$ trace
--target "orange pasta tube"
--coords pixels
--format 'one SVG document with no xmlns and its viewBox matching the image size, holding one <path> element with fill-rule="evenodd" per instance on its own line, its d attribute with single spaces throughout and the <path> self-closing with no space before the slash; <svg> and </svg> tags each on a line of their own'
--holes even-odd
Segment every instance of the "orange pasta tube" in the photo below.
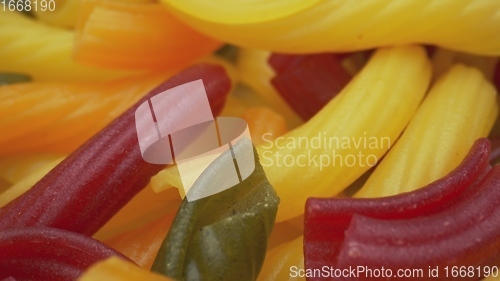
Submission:
<svg viewBox="0 0 500 281">
<path fill-rule="evenodd" d="M 112 82 L 94 83 L 34 83 L 18 84 L 0 87 L 0 129 L 2 133 L 0 137 L 0 155 L 24 152 L 49 152 L 68 153 L 75 149 L 131 105 L 144 94 L 167 78 L 170 74 L 160 73 L 142 77 Z"/>
<path fill-rule="evenodd" d="M 122 3 L 114 1 L 92 0 L 83 3 L 77 30 L 75 54 L 75 59 L 79 62 L 90 65 L 108 68 L 153 69 L 163 69 L 178 70 L 211 53 L 220 46 L 219 42 L 197 32 L 179 21 L 175 18 L 159 4 L 144 4 Z"/>
</svg>

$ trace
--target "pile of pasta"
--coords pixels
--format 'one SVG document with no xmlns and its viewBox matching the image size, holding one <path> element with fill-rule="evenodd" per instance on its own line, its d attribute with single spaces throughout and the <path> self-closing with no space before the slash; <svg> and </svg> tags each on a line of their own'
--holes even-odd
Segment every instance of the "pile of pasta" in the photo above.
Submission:
<svg viewBox="0 0 500 281">
<path fill-rule="evenodd" d="M 0 79 L 6 74 L 5 84 L 0 88 L 0 208 L 24 193 L 67 156 L 164 80 L 195 63 L 208 62 L 222 66 L 230 75 L 234 86 L 220 115 L 242 117 L 247 121 L 265 173 L 280 199 L 276 222 L 268 242 L 266 256 L 258 280 L 305 280 L 290 275 L 290 268 L 304 269 L 303 239 L 304 231 L 304 206 L 309 197 L 344 197 L 373 198 L 410 192 L 441 178 L 458 166 L 476 139 L 499 134 L 497 90 L 493 84 L 500 81 L 500 2 L 476 0 L 412 0 L 392 1 L 376 0 L 358 1 L 286 0 L 264 1 L 226 0 L 216 1 L 194 0 L 56 0 L 56 12 L 35 11 L 29 16 L 13 11 L 0 11 Z M 182 187 L 175 166 L 169 166 L 154 176 L 149 184 L 92 237 L 126 255 L 140 267 L 113 257 L 92 267 L 80 280 L 168 280 L 148 271 L 182 201 L 176 187 Z M 274 53 L 302 55 L 321 53 L 350 53 L 341 62 L 353 77 L 347 86 L 307 122 L 291 107 L 270 82 L 277 72 L 267 62 Z M 282 154 L 298 159 L 306 152 L 296 145 L 305 138 L 310 141 L 318 136 L 318 131 L 336 137 L 386 139 L 389 145 L 339 147 L 335 153 L 345 160 L 350 155 L 373 155 L 379 163 L 375 168 L 358 161 L 352 165 L 280 165 L 277 160 Z M 320 147 L 307 156 L 320 160 L 332 147 Z M 26 76 L 26 81 L 10 84 L 10 74 Z M 358 53 L 373 50 L 369 59 L 359 60 Z M 237 50 L 237 55 L 227 54 L 224 44 L 231 44 L 230 50 Z M 432 46 L 433 51 L 430 55 L 423 46 Z"/>
</svg>

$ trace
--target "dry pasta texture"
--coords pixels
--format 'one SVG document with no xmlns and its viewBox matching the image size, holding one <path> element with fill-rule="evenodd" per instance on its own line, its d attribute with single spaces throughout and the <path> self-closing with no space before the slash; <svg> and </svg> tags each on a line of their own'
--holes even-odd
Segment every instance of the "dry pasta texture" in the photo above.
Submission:
<svg viewBox="0 0 500 281">
<path fill-rule="evenodd" d="M 363 187 L 355 196 L 360 197 L 382 197 L 412 191 L 428 184 L 444 176 L 458 165 L 463 159 L 476 139 L 487 136 L 497 118 L 498 112 L 497 96 L 494 88 L 477 69 L 459 65 L 455 65 L 435 84 L 403 134 L 394 147 L 390 150 Z"/>
<path fill-rule="evenodd" d="M 4 133 L 0 135 L 0 155 L 24 152 L 53 152 L 68 153 L 75 149 L 130 106 L 143 95 L 156 86 L 170 75 L 157 73 L 145 76 L 109 82 L 90 83 L 46 83 L 42 82 L 11 85 L 0 87 L 0 128 Z"/>
</svg>

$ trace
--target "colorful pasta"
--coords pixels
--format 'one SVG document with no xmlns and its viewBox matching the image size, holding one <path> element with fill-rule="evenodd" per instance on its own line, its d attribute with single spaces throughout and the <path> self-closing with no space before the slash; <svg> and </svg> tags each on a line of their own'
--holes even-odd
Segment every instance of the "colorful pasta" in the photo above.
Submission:
<svg viewBox="0 0 500 281">
<path fill-rule="evenodd" d="M 500 167 L 496 164 L 500 150 L 499 90 L 500 86 L 500 0 L 269 0 L 6 0 L 0 3 L 0 281 L 56 281 L 139 280 L 167 281 L 228 280 L 260 281 L 283 280 L 380 280 L 369 275 L 343 276 L 347 267 L 389 271 L 424 268 L 423 276 L 404 276 L 409 280 L 499 279 L 500 251 Z M 229 128 L 222 122 L 198 124 L 209 119 L 220 120 L 236 120 L 246 132 L 230 143 L 226 134 L 239 134 L 240 127 Z M 400 276 L 391 275 L 383 280 L 401 280 Z"/>
<path fill-rule="evenodd" d="M 258 147 L 262 163 L 271 183 L 276 189 L 281 200 L 277 221 L 289 219 L 302 214 L 306 198 L 310 196 L 332 196 L 339 193 L 376 163 L 395 141 L 415 112 L 427 89 L 431 74 L 430 64 L 423 49 L 415 46 L 379 49 L 365 67 L 344 90 L 307 123 L 275 140 Z M 344 146 L 340 143 L 345 140 L 358 142 L 363 141 L 359 145 L 349 144 Z M 378 140 L 378 146 L 368 145 L 364 142 L 373 139 Z M 364 158 L 353 162 L 350 156 L 361 154 Z M 302 177 L 295 177 L 298 173 Z"/>
</svg>

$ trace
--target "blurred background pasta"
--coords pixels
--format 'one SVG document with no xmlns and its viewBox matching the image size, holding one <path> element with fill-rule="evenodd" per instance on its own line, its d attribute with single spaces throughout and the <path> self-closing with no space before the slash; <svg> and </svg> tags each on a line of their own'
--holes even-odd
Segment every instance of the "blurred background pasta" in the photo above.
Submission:
<svg viewBox="0 0 500 281">
<path fill-rule="evenodd" d="M 52 11 L 40 9 L 25 13 L 3 9 L 0 13 L 0 208 L 22 195 L 54 167 L 152 89 L 180 71 L 199 62 L 221 65 L 229 74 L 234 86 L 220 115 L 241 117 L 247 122 L 267 177 L 280 198 L 277 218 L 267 246 L 267 254 L 258 280 L 305 280 L 290 277 L 290 267 L 304 268 L 304 205 L 308 197 L 353 196 L 371 198 L 410 192 L 444 176 L 461 162 L 476 139 L 500 134 L 497 93 L 500 86 L 500 0 L 409 0 L 395 1 L 377 0 L 355 1 L 287 0 L 265 1 L 224 0 L 218 1 L 192 0 L 53 0 L 56 9 Z M 176 189 L 182 185 L 176 167 L 172 166 L 163 170 L 93 237 L 126 255 L 142 269 L 118 259 L 109 259 L 93 266 L 80 280 L 146 280 L 171 280 L 148 272 L 181 204 L 181 197 Z M 270 64 L 270 57 L 277 55 L 334 54 L 351 79 L 341 91 L 309 120 L 304 119 L 271 81 L 281 73 Z M 378 165 L 319 166 L 315 165 L 279 165 L 277 159 L 285 154 L 298 159 L 308 151 L 294 146 L 302 138 L 310 142 L 319 135 L 354 138 L 388 138 L 390 147 L 339 148 L 335 152 L 342 157 L 361 154 L 376 156 Z M 310 151 L 319 159 L 332 149 L 323 147 Z"/>
</svg>

